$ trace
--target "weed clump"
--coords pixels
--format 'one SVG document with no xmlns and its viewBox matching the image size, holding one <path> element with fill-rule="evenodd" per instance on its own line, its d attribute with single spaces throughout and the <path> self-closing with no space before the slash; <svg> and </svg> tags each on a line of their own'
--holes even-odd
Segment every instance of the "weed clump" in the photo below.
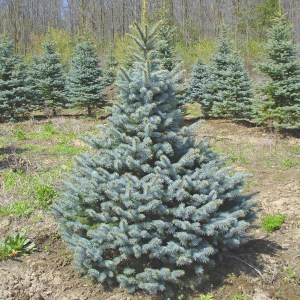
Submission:
<svg viewBox="0 0 300 300">
<path fill-rule="evenodd" d="M 269 215 L 263 218 L 262 223 L 264 230 L 270 233 L 276 230 L 280 229 L 281 225 L 285 222 L 286 216 L 283 214 L 272 214 L 274 215 Z"/>
<path fill-rule="evenodd" d="M 53 200 L 57 195 L 58 194 L 54 187 L 50 185 L 41 185 L 39 186 L 38 186 L 35 192 L 35 194 L 38 208 L 39 207 L 45 209 L 51 205 Z"/>
<path fill-rule="evenodd" d="M 26 238 L 23 234 L 19 233 L 15 233 L 17 234 L 10 235 L 5 238 L 4 242 L 0 243 L 0 260 L 3 260 L 12 257 L 16 257 L 29 254 L 31 252 L 35 249 L 35 245 L 30 239 Z"/>
</svg>

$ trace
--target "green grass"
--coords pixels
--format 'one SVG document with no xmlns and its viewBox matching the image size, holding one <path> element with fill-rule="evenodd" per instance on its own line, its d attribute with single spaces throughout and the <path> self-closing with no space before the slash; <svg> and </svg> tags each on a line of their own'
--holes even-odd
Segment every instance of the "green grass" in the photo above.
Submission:
<svg viewBox="0 0 300 300">
<path fill-rule="evenodd" d="M 81 147 L 76 147 L 69 144 L 71 143 L 65 140 L 63 141 L 62 141 L 56 145 L 50 148 L 49 151 L 50 153 L 54 153 L 64 155 L 64 154 L 73 155 L 79 154 L 85 150 L 85 148 Z"/>
<path fill-rule="evenodd" d="M 212 294 L 204 294 L 200 295 L 200 297 L 193 300 L 214 300 L 214 298 Z"/>
<path fill-rule="evenodd" d="M 201 106 L 197 103 L 196 102 L 194 103 L 190 103 L 186 105 L 185 115 L 187 115 L 191 116 L 195 118 L 200 117 L 202 114 L 201 110 Z"/>
<path fill-rule="evenodd" d="M 248 164 L 250 163 L 250 160 L 243 156 L 245 155 L 242 154 L 233 154 L 232 156 L 231 154 L 227 160 L 227 163 L 230 164 L 235 163 Z"/>
<path fill-rule="evenodd" d="M 13 171 L 13 170 L 9 170 L 3 173 L 2 172 L 3 184 L 4 188 L 7 189 L 14 189 L 18 183 L 24 179 L 25 179 L 25 174 L 20 170 L 16 172 Z"/>
<path fill-rule="evenodd" d="M 289 168 L 296 167 L 300 166 L 300 160 L 298 159 L 289 158 L 285 158 L 280 161 L 280 166 L 285 168 Z"/>
<path fill-rule="evenodd" d="M 49 205 L 51 205 L 53 200 L 58 194 L 52 183 L 58 180 L 67 172 L 69 171 L 71 163 L 55 167 L 49 172 L 44 171 L 41 173 L 37 173 L 30 175 L 24 173 L 20 171 L 16 172 L 9 170 L 1 174 L 4 191 L 19 196 L 17 197 L 22 199 L 5 206 L 0 206 L 0 216 L 6 216 L 13 215 L 17 217 L 27 217 L 32 214 L 35 209 L 47 209 Z"/>
<path fill-rule="evenodd" d="M 286 266 L 288 267 L 285 267 L 283 271 L 284 275 L 284 280 L 291 283 L 300 283 L 300 279 L 297 275 L 293 268 L 290 266 Z"/>
<path fill-rule="evenodd" d="M 32 201 L 26 200 L 17 201 L 9 205 L 4 206 L 0 206 L 0 216 L 5 217 L 3 216 L 8 216 L 12 215 L 18 218 L 23 217 L 29 217 L 36 209 L 40 209 L 44 210 L 48 208 L 52 204 L 53 200 L 58 194 L 56 190 L 50 185 L 37 185 L 35 192 L 35 197 Z"/>
<path fill-rule="evenodd" d="M 24 201 L 18 201 L 13 203 L 9 205 L 0 207 L 0 216 L 8 216 L 13 215 L 16 217 L 27 217 L 31 215 L 31 214 L 34 210 L 34 208 L 30 202 L 26 200 L 22 200 Z"/>
<path fill-rule="evenodd" d="M 41 179 L 38 175 L 28 175 L 24 173 L 20 170 L 16 172 L 12 170 L 7 170 L 1 174 L 1 176 L 3 180 L 3 186 L 5 190 L 10 191 L 17 191 L 21 195 L 25 195 L 42 180 Z"/>
<path fill-rule="evenodd" d="M 18 128 L 20 129 L 17 129 L 14 133 L 15 138 L 19 141 L 25 140 L 27 139 L 27 135 L 24 129 L 22 128 Z"/>
<path fill-rule="evenodd" d="M 275 214 L 266 216 L 262 219 L 262 226 L 266 232 L 270 233 L 275 231 L 276 230 L 280 229 L 281 225 L 285 222 L 286 218 L 287 217 L 283 214 Z"/>
</svg>

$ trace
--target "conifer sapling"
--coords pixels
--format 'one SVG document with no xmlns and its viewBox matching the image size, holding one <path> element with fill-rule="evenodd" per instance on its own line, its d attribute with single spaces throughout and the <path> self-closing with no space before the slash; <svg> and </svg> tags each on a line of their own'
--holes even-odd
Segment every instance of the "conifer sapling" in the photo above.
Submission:
<svg viewBox="0 0 300 300">
<path fill-rule="evenodd" d="M 117 70 L 117 66 L 118 64 L 115 57 L 112 48 L 111 50 L 106 63 L 106 67 L 103 75 L 103 82 L 105 87 L 109 87 L 110 86 L 115 82 Z"/>
<path fill-rule="evenodd" d="M 243 174 L 235 173 L 213 152 L 205 141 L 195 141 L 191 131 L 185 128 L 180 129 L 181 116 L 177 108 L 176 88 L 178 77 L 176 73 L 160 69 L 159 62 L 152 54 L 156 47 L 156 26 L 150 30 L 146 25 L 143 29 L 136 24 L 131 35 L 136 43 L 134 67 L 127 71 L 123 70 L 117 81 L 119 101 L 112 107 L 112 114 L 107 125 L 101 127 L 104 134 L 90 137 L 87 141 L 94 149 L 93 154 L 86 153 L 77 158 L 77 165 L 73 170 L 65 184 L 64 195 L 54 206 L 54 211 L 60 226 L 63 238 L 74 254 L 77 266 L 86 276 L 108 285 L 118 284 L 132 292 L 142 290 L 152 294 L 175 291 L 181 286 L 193 288 L 203 280 L 206 267 L 211 264 L 218 253 L 240 246 L 246 239 L 246 231 L 252 216 L 251 197 L 242 193 L 244 178 Z"/>
<path fill-rule="evenodd" d="M 30 111 L 32 107 L 33 93 L 31 81 L 29 76 L 27 70 L 26 66 L 22 63 L 21 59 L 14 52 L 14 47 L 12 41 L 6 37 L 2 37 L 2 41 L 0 44 L 0 115 L 13 117 L 17 115 L 26 113 Z"/>
<path fill-rule="evenodd" d="M 67 82 L 68 91 L 70 98 L 71 105 L 77 107 L 83 107 L 87 108 L 88 114 L 91 117 L 92 111 L 95 107 L 103 106 L 104 99 L 104 95 L 103 90 L 105 86 L 100 77 L 102 74 L 101 70 L 99 66 L 99 62 L 95 54 L 95 51 L 93 46 L 89 41 L 85 41 L 80 43 L 76 46 L 72 60 Z"/>
<path fill-rule="evenodd" d="M 55 43 L 48 41 L 43 44 L 44 51 L 43 55 L 34 58 L 32 69 L 32 75 L 35 93 L 37 94 L 36 100 L 35 104 L 36 108 L 43 109 L 50 109 L 54 115 L 57 113 L 57 109 L 64 107 L 66 103 L 65 90 L 65 79 L 64 72 L 60 57 L 57 53 Z"/>
<path fill-rule="evenodd" d="M 198 60 L 193 69 L 187 92 L 187 96 L 190 102 L 194 102 L 201 103 L 203 113 L 206 114 L 211 111 L 211 106 L 212 102 L 207 101 L 207 91 L 211 90 L 211 86 L 213 83 L 210 69 L 208 67 L 202 60 Z"/>
<path fill-rule="evenodd" d="M 256 102 L 254 108 L 257 115 L 257 122 L 281 128 L 300 128 L 300 63 L 299 61 L 297 47 L 293 41 L 291 24 L 286 19 L 280 12 L 273 21 L 273 27 L 267 32 L 268 40 L 266 50 L 269 58 L 267 62 L 260 65 L 260 69 L 263 74 L 267 76 L 268 80 L 261 88 L 263 99 Z"/>
<path fill-rule="evenodd" d="M 220 42 L 218 46 L 217 54 L 213 57 L 212 76 L 213 84 L 209 86 L 207 94 L 203 102 L 204 111 L 210 116 L 223 118 L 234 119 L 244 118 L 249 119 L 251 115 L 252 103 L 252 99 L 251 84 L 242 61 L 238 54 L 233 52 L 231 43 L 228 37 L 228 28 L 224 25 L 221 27 Z M 211 108 L 211 110 L 205 109 L 206 108 Z"/>
</svg>

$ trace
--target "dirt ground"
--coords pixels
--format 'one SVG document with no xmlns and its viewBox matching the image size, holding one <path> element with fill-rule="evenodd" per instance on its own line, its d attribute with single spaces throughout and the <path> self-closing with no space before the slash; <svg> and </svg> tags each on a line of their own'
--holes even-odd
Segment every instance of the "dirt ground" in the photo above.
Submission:
<svg viewBox="0 0 300 300">
<path fill-rule="evenodd" d="M 237 251 L 228 253 L 219 261 L 209 275 L 209 279 L 200 286 L 198 290 L 188 294 L 182 291 L 180 299 L 201 299 L 199 295 L 211 293 L 215 299 L 234 300 L 252 299 L 257 300 L 279 299 L 290 300 L 300 299 L 300 138 L 266 132 L 261 128 L 247 126 L 225 121 L 211 120 L 202 123 L 196 122 L 193 126 L 199 138 L 208 137 L 216 150 L 229 156 L 230 161 L 235 164 L 237 169 L 245 171 L 251 175 L 247 187 L 247 191 L 256 193 L 255 199 L 259 207 L 257 225 L 253 230 L 253 237 L 247 244 Z M 37 250 L 27 256 L 0 262 L 0 300 L 108 300 L 163 299 L 163 297 L 151 297 L 144 294 L 132 295 L 121 289 L 106 290 L 101 285 L 93 283 L 83 278 L 72 266 L 72 256 L 66 249 L 57 232 L 57 227 L 52 218 L 47 212 L 37 211 L 28 218 L 18 218 L 14 216 L 0 217 L 0 237 L 27 228 L 29 237 L 37 244 Z M 261 228 L 261 217 L 273 213 L 285 213 L 286 221 L 278 231 L 268 234 Z"/>
</svg>

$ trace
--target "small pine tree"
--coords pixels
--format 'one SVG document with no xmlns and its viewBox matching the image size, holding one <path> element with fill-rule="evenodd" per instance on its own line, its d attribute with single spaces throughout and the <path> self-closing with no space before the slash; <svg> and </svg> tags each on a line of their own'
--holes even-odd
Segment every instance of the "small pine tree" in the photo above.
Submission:
<svg viewBox="0 0 300 300">
<path fill-rule="evenodd" d="M 152 294 L 175 290 L 180 286 L 195 287 L 203 278 L 206 266 L 213 262 L 216 255 L 228 249 L 239 247 L 246 239 L 245 231 L 247 230 L 252 213 L 249 196 L 242 193 L 244 175 L 234 173 L 224 166 L 224 161 L 214 154 L 205 141 L 197 142 L 193 140 L 191 132 L 187 129 L 181 130 L 179 126 L 181 119 L 177 106 L 177 101 L 175 88 L 177 80 L 174 72 L 162 71 L 153 56 L 155 48 L 156 28 L 149 29 L 136 26 L 133 35 L 137 45 L 134 55 L 136 60 L 135 67 L 127 72 L 123 70 L 122 75 L 117 81 L 119 101 L 112 109 L 112 114 L 107 125 L 102 127 L 104 133 L 87 140 L 96 152 L 89 154 L 82 154 L 77 160 L 77 166 L 73 171 L 65 185 L 63 198 L 55 203 L 54 209 L 63 237 L 70 249 L 74 252 L 76 264 L 87 276 L 109 285 L 117 283 L 131 291 L 143 290 Z"/>
<path fill-rule="evenodd" d="M 12 101 L 11 107 L 15 114 L 25 114 L 34 110 L 34 100 L 36 95 L 34 91 L 32 78 L 30 77 L 29 72 L 27 66 L 23 63 L 19 63 L 21 64 L 17 65 L 12 75 L 13 84 L 12 95 Z"/>
<path fill-rule="evenodd" d="M 251 84 L 241 59 L 237 54 L 233 52 L 231 44 L 228 38 L 228 29 L 224 24 L 221 29 L 220 42 L 218 46 L 218 51 L 213 59 L 212 74 L 213 85 L 210 85 L 210 89 L 207 94 L 207 98 L 203 104 L 204 108 L 211 108 L 211 111 L 206 110 L 208 115 L 215 117 L 227 118 L 229 119 L 246 118 L 250 118 L 252 108 L 252 99 Z"/>
<path fill-rule="evenodd" d="M 13 117 L 17 115 L 26 113 L 30 111 L 31 103 L 32 99 L 33 99 L 31 82 L 25 65 L 21 61 L 19 57 L 15 55 L 14 50 L 13 42 L 6 37 L 2 37 L 2 41 L 0 44 L 0 115 L 5 116 L 9 116 Z"/>
<path fill-rule="evenodd" d="M 115 82 L 117 73 L 117 66 L 118 64 L 114 55 L 113 50 L 111 50 L 107 60 L 105 70 L 103 76 L 103 80 L 102 78 L 105 87 L 109 87 L 110 86 Z"/>
<path fill-rule="evenodd" d="M 174 69 L 178 63 L 178 61 L 176 58 L 175 48 L 173 40 L 174 40 L 175 29 L 171 26 L 167 20 L 163 20 L 160 25 L 158 30 L 157 49 L 157 54 L 158 58 L 160 61 L 160 65 L 161 69 L 169 70 L 170 71 Z"/>
<path fill-rule="evenodd" d="M 32 71 L 32 75 L 35 93 L 37 94 L 37 99 L 34 106 L 38 109 L 44 110 L 50 109 L 54 115 L 57 113 L 57 109 L 64 107 L 66 103 L 65 92 L 65 79 L 64 72 L 60 57 L 57 53 L 55 44 L 50 41 L 46 41 L 43 46 L 44 50 L 43 56 L 35 57 L 33 61 Z"/>
<path fill-rule="evenodd" d="M 71 101 L 71 105 L 77 107 L 83 107 L 87 108 L 89 117 L 92 113 L 92 109 L 102 106 L 104 101 L 104 95 L 103 90 L 105 86 L 100 77 L 102 74 L 101 70 L 99 66 L 99 62 L 95 54 L 94 46 L 89 42 L 85 41 L 78 44 L 75 49 L 71 64 L 70 70 L 68 75 L 67 84 L 67 89 L 70 96 Z"/>
<path fill-rule="evenodd" d="M 190 80 L 188 88 L 187 95 L 188 101 L 193 102 L 201 103 L 202 108 L 204 115 L 211 111 L 212 107 L 211 102 L 207 101 L 207 91 L 210 91 L 212 83 L 213 83 L 211 75 L 211 71 L 208 67 L 202 60 L 198 60 L 193 69 Z"/>
<path fill-rule="evenodd" d="M 297 46 L 293 43 L 291 25 L 286 19 L 284 15 L 280 14 L 274 19 L 272 28 L 268 32 L 268 42 L 266 48 L 267 53 L 269 58 L 268 62 L 261 64 L 260 67 L 261 72 L 269 78 L 267 83 L 261 87 L 261 91 L 264 95 L 264 99 L 255 103 L 255 109 L 257 116 L 257 122 L 281 128 L 300 128 L 300 65 L 297 50 Z"/>
</svg>

